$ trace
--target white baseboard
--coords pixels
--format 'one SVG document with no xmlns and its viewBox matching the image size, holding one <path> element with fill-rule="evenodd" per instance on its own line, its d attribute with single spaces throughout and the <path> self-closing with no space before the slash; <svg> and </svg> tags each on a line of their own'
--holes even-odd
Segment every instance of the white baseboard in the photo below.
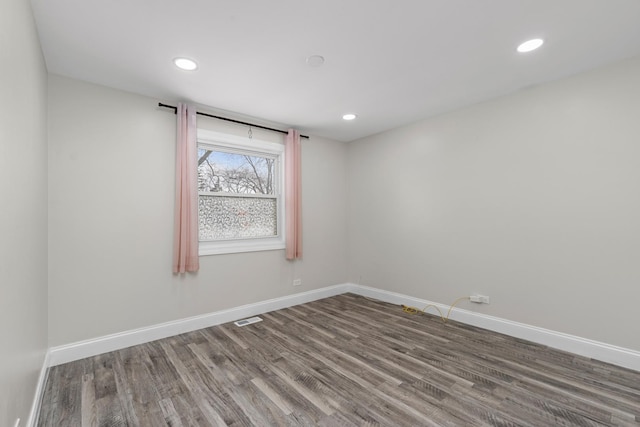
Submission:
<svg viewBox="0 0 640 427">
<path fill-rule="evenodd" d="M 51 348 L 49 360 L 51 366 L 57 365 L 136 345 L 237 320 L 284 308 L 293 306 L 341 294 L 346 292 L 346 285 L 336 285 L 323 288 L 258 302 L 220 311 L 122 332 Z"/>
<path fill-rule="evenodd" d="M 446 312 L 450 306 L 393 292 L 350 283 L 342 284 L 245 305 L 230 309 L 109 335 L 88 340 L 51 348 L 48 354 L 49 367 L 151 341 L 224 323 L 349 292 L 394 304 L 403 304 L 420 307 L 432 304 Z M 640 371 L 640 352 L 554 331 L 458 308 L 453 308 L 450 319 L 490 330 L 587 357 Z"/>
<path fill-rule="evenodd" d="M 453 308 L 450 318 L 457 321 L 526 340 L 583 356 L 635 370 L 640 371 L 640 352 L 600 342 L 513 321 L 474 312 L 458 308 Z M 422 307 L 433 304 L 445 312 L 449 309 L 448 305 L 433 302 L 397 293 L 355 284 L 346 285 L 348 291 L 359 295 L 398 305 L 403 304 L 411 306 Z"/>
<path fill-rule="evenodd" d="M 38 379 L 33 400 L 30 411 L 25 427 L 35 427 L 37 420 L 38 415 L 40 410 L 42 398 L 44 393 L 44 389 L 47 376 L 47 370 L 50 365 L 50 351 L 48 350 L 45 355 Z"/>
</svg>

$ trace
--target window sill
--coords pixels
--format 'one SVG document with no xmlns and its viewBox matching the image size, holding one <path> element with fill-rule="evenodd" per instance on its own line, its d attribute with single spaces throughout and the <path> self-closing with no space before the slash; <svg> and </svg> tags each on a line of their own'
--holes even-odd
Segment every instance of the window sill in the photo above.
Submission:
<svg viewBox="0 0 640 427">
<path fill-rule="evenodd" d="M 253 241 L 249 240 L 224 241 L 212 242 L 199 242 L 199 256 L 215 255 L 237 253 L 264 251 L 275 250 L 285 250 L 285 243 L 280 239 L 262 239 Z"/>
</svg>

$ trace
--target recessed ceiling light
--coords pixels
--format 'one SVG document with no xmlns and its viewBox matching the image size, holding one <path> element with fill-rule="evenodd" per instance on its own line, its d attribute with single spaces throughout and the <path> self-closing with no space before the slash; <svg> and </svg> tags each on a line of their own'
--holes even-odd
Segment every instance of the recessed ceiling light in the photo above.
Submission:
<svg viewBox="0 0 640 427">
<path fill-rule="evenodd" d="M 357 117 L 356 114 L 349 113 L 342 116 L 343 120 L 344 120 L 348 121 L 353 120 Z"/>
<path fill-rule="evenodd" d="M 518 46 L 517 51 L 523 53 L 529 52 L 539 48 L 545 42 L 541 39 L 538 38 L 536 39 L 529 40 L 523 43 Z"/>
<path fill-rule="evenodd" d="M 317 67 L 321 66 L 324 62 L 325 61 L 323 56 L 317 55 L 310 55 L 306 60 L 307 64 L 312 67 Z"/>
<path fill-rule="evenodd" d="M 173 61 L 175 65 L 179 68 L 183 70 L 190 71 L 197 69 L 197 63 L 194 61 L 190 59 L 186 58 L 175 58 Z"/>
</svg>

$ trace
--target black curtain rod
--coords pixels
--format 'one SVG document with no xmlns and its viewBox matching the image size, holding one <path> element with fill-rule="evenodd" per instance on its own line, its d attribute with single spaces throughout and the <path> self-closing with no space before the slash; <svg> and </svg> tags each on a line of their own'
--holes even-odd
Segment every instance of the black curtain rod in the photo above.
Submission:
<svg viewBox="0 0 640 427">
<path fill-rule="evenodd" d="M 223 117 L 209 114 L 200 112 L 195 113 L 199 115 L 217 119 L 231 122 L 248 126 L 262 129 L 280 133 L 288 134 L 288 131 L 267 127 L 237 120 Z M 174 110 L 174 114 L 177 114 L 177 107 L 168 104 L 158 103 L 159 108 L 160 107 L 172 109 Z M 309 136 L 304 135 L 300 135 L 301 138 L 305 138 L 309 139 Z"/>
</svg>

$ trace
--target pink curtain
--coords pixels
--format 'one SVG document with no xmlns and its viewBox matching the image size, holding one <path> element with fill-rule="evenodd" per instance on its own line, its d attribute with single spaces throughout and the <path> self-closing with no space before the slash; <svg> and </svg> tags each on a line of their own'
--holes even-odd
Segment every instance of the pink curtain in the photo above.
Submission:
<svg viewBox="0 0 640 427">
<path fill-rule="evenodd" d="M 293 129 L 289 129 L 285 142 L 285 194 L 286 204 L 285 208 L 286 250 L 286 259 L 290 260 L 294 260 L 302 257 L 302 240 L 301 217 L 301 145 L 299 132 Z"/>
<path fill-rule="evenodd" d="M 173 273 L 196 272 L 199 268 L 198 245 L 198 207 L 197 174 L 196 110 L 193 106 L 179 103 L 177 107 L 177 141 L 176 164 L 176 189 L 174 231 L 174 248 Z"/>
</svg>

